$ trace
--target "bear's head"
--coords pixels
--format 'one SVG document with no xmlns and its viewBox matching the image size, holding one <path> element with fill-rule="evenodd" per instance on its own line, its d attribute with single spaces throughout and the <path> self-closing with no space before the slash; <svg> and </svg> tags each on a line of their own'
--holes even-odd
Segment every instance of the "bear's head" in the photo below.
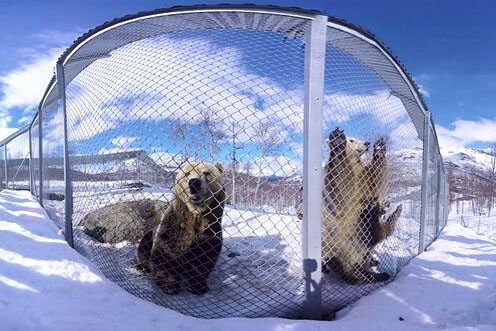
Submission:
<svg viewBox="0 0 496 331">
<path fill-rule="evenodd" d="M 346 137 L 343 130 L 337 128 L 330 133 L 329 137 L 326 142 L 328 146 L 330 151 L 336 153 L 343 153 L 352 160 L 359 161 L 364 153 L 368 151 L 371 142 L 366 141 L 362 141 L 356 138 L 352 137 Z"/>
<path fill-rule="evenodd" d="M 347 137 L 346 140 L 346 146 L 347 154 L 353 158 L 359 160 L 364 153 L 368 151 L 370 144 L 370 142 L 366 141 L 362 141 L 358 139 L 351 137 Z"/>
<path fill-rule="evenodd" d="M 175 196 L 183 202 L 192 213 L 197 214 L 212 209 L 213 206 L 221 203 L 223 201 L 218 201 L 223 195 L 223 189 L 221 181 L 221 177 L 223 170 L 222 165 L 218 164 L 214 165 L 203 162 L 187 162 L 179 168 L 174 189 Z"/>
</svg>

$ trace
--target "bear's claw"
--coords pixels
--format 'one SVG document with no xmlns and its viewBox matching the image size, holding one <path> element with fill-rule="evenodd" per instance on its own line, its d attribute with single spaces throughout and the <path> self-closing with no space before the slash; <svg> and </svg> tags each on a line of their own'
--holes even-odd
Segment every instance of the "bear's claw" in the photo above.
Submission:
<svg viewBox="0 0 496 331">
<path fill-rule="evenodd" d="M 329 141 L 332 148 L 336 149 L 336 151 L 344 151 L 346 147 L 346 137 L 343 130 L 340 130 L 338 126 L 337 128 L 330 133 L 329 137 Z"/>
<path fill-rule="evenodd" d="M 385 151 L 386 147 L 386 142 L 384 138 L 385 137 L 380 137 L 374 144 L 374 151 Z"/>
</svg>

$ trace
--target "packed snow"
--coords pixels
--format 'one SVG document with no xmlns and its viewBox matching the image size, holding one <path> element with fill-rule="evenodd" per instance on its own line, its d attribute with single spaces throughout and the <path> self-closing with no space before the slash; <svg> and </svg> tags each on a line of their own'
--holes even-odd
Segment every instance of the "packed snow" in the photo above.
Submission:
<svg viewBox="0 0 496 331">
<path fill-rule="evenodd" d="M 5 191 L 0 193 L 0 324 L 0 330 L 51 330 L 162 330 L 319 330 L 496 330 L 496 243 L 461 225 L 459 219 L 449 222 L 438 240 L 431 245 L 427 251 L 411 261 L 397 276 L 396 280 L 338 313 L 335 321 L 309 321 L 272 318 L 254 319 L 233 318 L 206 320 L 189 317 L 132 296 L 105 278 L 95 265 L 68 246 L 56 226 L 28 192 Z"/>
<path fill-rule="evenodd" d="M 255 317 L 268 317 L 272 316 L 295 318 L 300 316 L 304 298 L 304 286 L 301 251 L 302 243 L 301 224 L 294 211 L 287 213 L 278 213 L 270 208 L 231 206 L 226 206 L 223 218 L 223 248 L 216 266 L 208 279 L 210 290 L 206 295 L 198 297 L 184 291 L 174 296 L 167 295 L 158 290 L 151 278 L 135 271 L 137 245 L 126 241 L 115 244 L 101 243 L 86 234 L 80 222 L 85 215 L 101 207 L 121 201 L 133 201 L 138 198 L 146 198 L 170 201 L 170 191 L 162 192 L 155 187 L 143 189 L 138 196 L 136 191 L 115 190 L 110 182 L 94 182 L 85 190 L 85 182 L 75 182 L 73 225 L 75 245 L 80 253 L 90 259 L 107 277 L 131 293 L 156 303 L 196 317 L 217 318 L 234 316 Z M 375 251 L 379 264 L 378 270 L 394 275 L 418 252 L 419 232 L 418 213 L 420 208 L 417 202 L 408 196 L 395 196 L 394 204 L 402 204 L 403 211 L 396 230 L 392 236 L 376 247 Z M 332 274 L 323 276 L 322 287 L 323 304 L 326 314 L 351 302 L 383 285 L 379 283 L 360 285 L 350 285 Z M 44 201 L 44 207 L 60 229 L 64 228 L 63 221 L 64 201 Z"/>
<path fill-rule="evenodd" d="M 490 214 L 486 208 L 480 209 L 476 208 L 474 212 L 472 200 L 459 200 L 453 204 L 450 214 L 450 218 L 454 221 L 465 227 L 470 228 L 475 232 L 496 241 L 496 210 L 493 209 Z"/>
</svg>

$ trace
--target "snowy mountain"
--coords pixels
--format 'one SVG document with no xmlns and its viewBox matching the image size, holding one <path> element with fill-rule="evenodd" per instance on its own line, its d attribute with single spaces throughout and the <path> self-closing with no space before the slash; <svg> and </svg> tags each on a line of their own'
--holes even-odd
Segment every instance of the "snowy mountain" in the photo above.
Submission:
<svg viewBox="0 0 496 331">
<path fill-rule="evenodd" d="M 482 149 L 476 149 L 465 147 L 441 147 L 441 152 L 445 166 L 449 168 L 455 168 L 467 170 L 472 170 L 473 169 L 481 171 L 487 171 L 491 162 L 491 156 L 489 152 Z"/>
</svg>

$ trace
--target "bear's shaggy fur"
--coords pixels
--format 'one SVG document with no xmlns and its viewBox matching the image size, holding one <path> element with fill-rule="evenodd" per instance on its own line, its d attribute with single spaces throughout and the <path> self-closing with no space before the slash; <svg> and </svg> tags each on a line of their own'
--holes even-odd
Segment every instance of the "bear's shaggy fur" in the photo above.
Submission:
<svg viewBox="0 0 496 331">
<path fill-rule="evenodd" d="M 323 226 L 323 271 L 332 270 L 339 274 L 345 281 L 356 284 L 384 281 L 391 277 L 386 273 L 377 273 L 370 269 L 378 263 L 372 257 L 373 248 L 380 242 L 392 234 L 402 210 L 401 204 L 387 219 L 383 219 L 389 206 L 385 201 L 387 177 L 386 150 L 384 138 L 380 138 L 375 142 L 371 161 L 367 164 L 361 157 L 368 149 L 369 143 L 360 141 L 354 138 L 346 138 L 342 130 L 337 128 L 329 134 L 328 145 L 330 152 L 329 158 L 324 168 L 324 188 L 325 200 L 332 203 L 325 203 L 322 222 Z"/>
<path fill-rule="evenodd" d="M 222 246 L 222 232 L 221 221 L 223 214 L 225 198 L 225 193 L 221 183 L 222 166 L 200 162 L 198 163 L 188 163 L 180 167 L 173 190 L 174 196 L 172 202 L 160 217 L 158 226 L 144 235 L 140 242 L 138 249 L 138 263 L 137 268 L 146 272 L 150 272 L 157 285 L 167 294 L 178 294 L 184 282 L 189 292 L 199 295 L 206 293 L 209 289 L 206 280 L 217 262 Z"/>
<path fill-rule="evenodd" d="M 324 272 L 334 271 L 346 281 L 355 284 L 384 281 L 391 277 L 386 273 L 376 273 L 370 269 L 379 264 L 372 256 L 373 250 L 377 244 L 392 234 L 402 209 L 401 205 L 384 221 L 384 216 L 389 206 L 385 201 L 387 177 L 386 150 L 385 141 L 382 137 L 375 142 L 373 154 L 371 161 L 367 163 L 362 157 L 368 150 L 370 144 L 351 137 L 347 138 L 342 130 L 337 128 L 329 134 L 327 143 L 330 153 L 323 170 L 322 225 L 322 267 Z M 296 208 L 297 217 L 303 219 L 303 205 L 301 199 Z"/>
</svg>

